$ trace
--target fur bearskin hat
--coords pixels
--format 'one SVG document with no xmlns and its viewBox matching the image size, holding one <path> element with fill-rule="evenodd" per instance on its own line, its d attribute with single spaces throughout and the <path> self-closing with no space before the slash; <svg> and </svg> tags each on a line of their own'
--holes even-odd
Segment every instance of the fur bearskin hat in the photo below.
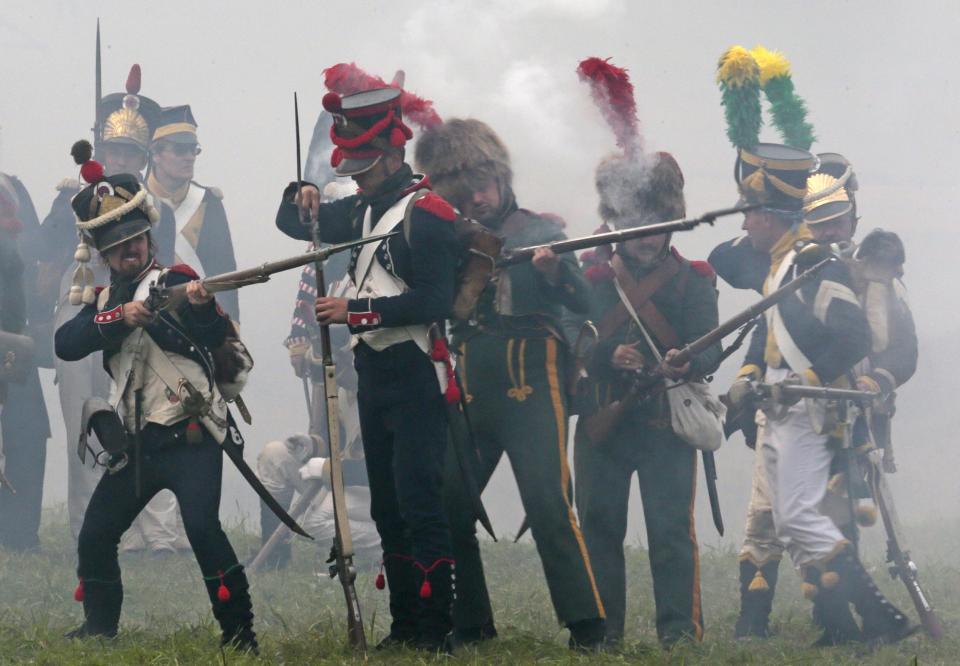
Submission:
<svg viewBox="0 0 960 666">
<path fill-rule="evenodd" d="M 415 151 L 415 166 L 429 177 L 435 191 L 452 202 L 460 201 L 491 179 L 496 179 L 502 188 L 509 188 L 512 183 L 512 172 L 509 154 L 503 142 L 487 124 L 479 120 L 453 118 L 424 133 L 418 141 Z"/>
<path fill-rule="evenodd" d="M 604 221 L 610 222 L 619 228 L 623 228 L 678 219 L 685 217 L 684 178 L 679 166 L 671 154 L 664 152 L 659 152 L 640 160 L 630 158 L 622 154 L 614 154 L 601 161 L 596 171 L 596 185 L 600 198 L 599 212 Z"/>
</svg>

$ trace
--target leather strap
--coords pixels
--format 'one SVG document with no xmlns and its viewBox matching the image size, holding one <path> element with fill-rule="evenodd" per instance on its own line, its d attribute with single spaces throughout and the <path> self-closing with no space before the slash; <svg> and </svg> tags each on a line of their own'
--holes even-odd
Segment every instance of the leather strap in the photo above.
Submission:
<svg viewBox="0 0 960 666">
<path fill-rule="evenodd" d="M 633 278 L 619 255 L 614 255 L 610 263 L 619 282 L 634 308 L 638 316 L 655 338 L 667 349 L 680 347 L 681 341 L 674 329 L 651 301 L 651 297 L 675 275 L 679 272 L 680 264 L 672 255 L 668 255 L 656 268 L 639 281 Z M 600 341 L 608 338 L 630 319 L 630 315 L 623 303 L 619 302 L 605 314 L 598 327 Z"/>
</svg>

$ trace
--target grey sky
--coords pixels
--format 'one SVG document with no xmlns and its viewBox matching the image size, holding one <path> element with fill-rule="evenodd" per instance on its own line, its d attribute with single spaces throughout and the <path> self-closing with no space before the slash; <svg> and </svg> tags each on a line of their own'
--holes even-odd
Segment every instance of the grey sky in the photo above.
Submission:
<svg viewBox="0 0 960 666">
<path fill-rule="evenodd" d="M 954 341 L 960 331 L 951 288 L 957 235 L 958 92 L 955 74 L 960 7 L 956 2 L 648 2 L 565 0 L 462 2 L 277 2 L 269 6 L 251 2 L 5 2 L 1 22 L 0 168 L 23 178 L 43 216 L 59 179 L 76 173 L 67 151 L 74 140 L 89 136 L 93 109 L 93 40 L 96 17 L 102 19 L 104 93 L 121 90 L 131 63 L 143 66 L 143 93 L 165 105 L 192 104 L 204 150 L 198 161 L 197 181 L 222 188 L 241 267 L 293 253 L 302 247 L 275 231 L 273 217 L 281 188 L 294 176 L 291 91 L 299 90 L 306 142 L 323 95 L 321 68 L 347 60 L 385 78 L 403 67 L 409 89 L 434 101 L 441 116 L 474 116 L 489 122 L 502 136 L 512 152 L 520 205 L 565 216 L 571 234 L 589 233 L 597 224 L 592 172 L 599 159 L 614 147 L 613 139 L 574 72 L 578 60 L 595 54 L 631 70 L 647 149 L 672 151 L 684 171 L 690 213 L 728 205 L 736 198 L 732 178 L 733 151 L 726 139 L 714 74 L 717 57 L 732 43 L 782 50 L 792 63 L 797 92 L 806 99 L 818 139 L 813 149 L 845 153 L 857 169 L 863 227 L 881 226 L 901 233 L 908 250 L 907 276 L 922 341 L 921 370 L 901 395 L 898 422 L 900 473 L 896 480 L 907 516 L 923 518 L 934 501 L 949 508 L 955 530 L 960 487 L 951 471 L 960 468 L 960 450 L 950 438 L 960 425 L 951 392 L 958 369 Z M 289 372 L 283 347 L 297 276 L 292 273 L 241 293 L 243 328 L 258 363 L 247 393 L 256 424 L 247 431 L 251 462 L 264 441 L 306 427 L 299 384 Z M 738 539 L 749 485 L 749 453 L 733 441 L 719 454 L 724 506 L 733 539 Z M 685 256 L 702 259 L 713 245 L 738 233 L 739 220 L 728 219 L 714 228 L 674 239 Z M 59 425 L 48 455 L 47 501 L 63 500 L 64 443 Z M 501 478 L 488 498 L 501 531 L 513 529 L 512 484 Z M 224 508 L 253 508 L 252 496 L 230 472 Z M 723 288 L 720 314 L 731 314 L 750 299 Z M 736 363 L 731 360 L 718 375 L 717 387 L 724 389 Z M 778 140 L 768 127 L 763 137 Z"/>
</svg>

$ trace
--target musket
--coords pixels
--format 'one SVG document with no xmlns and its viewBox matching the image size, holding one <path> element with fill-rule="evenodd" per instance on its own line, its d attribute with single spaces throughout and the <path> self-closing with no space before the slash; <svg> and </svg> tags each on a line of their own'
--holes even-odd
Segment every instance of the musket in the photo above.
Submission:
<svg viewBox="0 0 960 666">
<path fill-rule="evenodd" d="M 100 29 L 99 18 L 97 18 L 96 39 L 95 68 L 95 121 L 92 130 L 94 134 L 94 153 L 98 159 L 102 159 L 100 147 L 102 138 L 104 120 L 102 116 L 101 102 L 102 100 L 102 70 Z"/>
<path fill-rule="evenodd" d="M 747 205 L 736 207 L 720 209 L 708 212 L 696 218 L 682 219 L 570 239 L 559 240 L 549 243 L 512 249 L 502 254 L 497 261 L 497 267 L 505 267 L 529 261 L 538 249 L 547 248 L 558 254 L 626 241 L 633 239 L 691 230 L 702 224 L 713 225 L 717 218 L 751 211 L 760 207 L 759 205 Z"/>
<path fill-rule="evenodd" d="M 682 366 L 732 332 L 745 325 L 813 279 L 819 271 L 836 260 L 832 255 L 817 262 L 806 271 L 768 295 L 682 348 L 670 361 L 662 361 L 676 367 Z M 650 372 L 639 372 L 635 374 L 634 380 L 624 397 L 599 410 L 585 420 L 586 433 L 593 442 L 604 441 L 623 417 L 642 397 L 646 393 L 659 384 L 663 373 L 659 367 Z"/>
<path fill-rule="evenodd" d="M 775 384 L 754 383 L 753 388 L 754 393 L 761 398 L 786 399 L 792 400 L 807 399 L 820 399 L 844 402 L 853 402 L 863 406 L 869 406 L 882 396 L 879 392 L 795 384 L 782 382 Z"/>
<path fill-rule="evenodd" d="M 273 274 L 301 267 L 310 263 L 322 266 L 322 262 L 334 254 L 362 245 L 383 240 L 399 232 L 396 231 L 362 238 L 318 248 L 302 254 L 270 262 L 266 262 L 256 267 L 224 273 L 205 278 L 199 281 L 209 293 L 214 293 L 232 290 L 251 285 L 268 282 Z M 180 305 L 186 297 L 187 283 L 168 287 L 153 287 L 146 303 L 151 310 L 158 311 L 174 309 Z"/>
<path fill-rule="evenodd" d="M 923 628 L 933 640 L 940 640 L 943 636 L 943 628 L 928 597 L 919 582 L 918 568 L 911 556 L 902 531 L 882 462 L 874 455 L 868 454 L 868 478 L 874 499 L 879 509 L 887 536 L 887 558 L 891 577 L 898 578 L 903 582 L 920 618 Z M 882 432 L 877 429 L 871 429 L 880 451 L 888 447 L 889 421 Z"/>
<path fill-rule="evenodd" d="M 348 636 L 350 645 L 366 653 L 366 640 L 359 601 L 355 586 L 356 570 L 353 560 L 353 545 L 344 493 L 339 424 L 338 392 L 329 325 L 320 323 L 320 339 L 313 338 L 313 354 L 322 359 L 326 413 L 327 439 L 330 455 L 331 473 L 330 485 L 334 508 L 335 535 L 328 561 L 330 575 L 339 579 L 344 592 L 347 609 Z M 301 194 L 302 172 L 298 101 L 296 91 L 294 97 L 297 180 L 298 186 L 298 206 L 301 205 Z M 314 260 L 317 294 L 326 296 L 326 286 L 323 261 L 318 258 Z M 318 222 L 313 222 L 312 229 L 314 248 L 320 249 L 321 236 Z M 376 239 L 369 237 L 358 242 L 369 242 Z"/>
</svg>

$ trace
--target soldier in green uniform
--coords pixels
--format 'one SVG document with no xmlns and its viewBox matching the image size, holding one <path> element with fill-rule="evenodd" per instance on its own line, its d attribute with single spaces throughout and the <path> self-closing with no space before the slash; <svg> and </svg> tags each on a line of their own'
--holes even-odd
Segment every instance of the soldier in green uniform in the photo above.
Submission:
<svg viewBox="0 0 960 666">
<path fill-rule="evenodd" d="M 538 250 L 531 262 L 496 271 L 469 320 L 456 322 L 452 330 L 453 345 L 459 352 L 459 372 L 478 453 L 476 476 L 482 490 L 504 453 L 509 457 L 559 620 L 571 630 L 571 647 L 591 648 L 600 644 L 604 634 L 604 613 L 584 541 L 572 508 L 567 450 L 568 407 L 565 377 L 568 364 L 567 344 L 559 325 L 565 310 L 586 313 L 589 289 L 573 256 L 560 257 L 549 250 Z M 552 242 L 565 237 L 559 223 L 518 207 L 512 188 L 512 174 L 507 149 L 489 126 L 475 119 L 452 119 L 424 134 L 416 147 L 416 162 L 445 198 L 504 239 L 506 249 Z M 496 635 L 472 512 L 450 454 L 445 496 L 457 566 L 457 593 L 454 609 L 455 638 L 461 642 L 475 642 Z"/>
<path fill-rule="evenodd" d="M 590 319 L 596 323 L 597 339 L 589 363 L 589 377 L 577 390 L 579 413 L 575 452 L 577 506 L 607 615 L 607 641 L 616 644 L 624 639 L 626 579 L 623 543 L 626 535 L 630 481 L 637 473 L 645 518 L 656 609 L 657 636 L 665 646 L 684 638 L 700 640 L 703 631 L 698 549 L 693 516 L 696 485 L 696 450 L 673 433 L 666 394 L 653 390 L 650 398 L 633 407 L 602 436 L 588 426 L 599 410 L 626 395 L 639 371 L 656 369 L 661 357 L 669 359 L 678 349 L 717 326 L 718 315 L 714 273 L 705 262 L 689 262 L 671 247 L 668 234 L 626 241 L 611 253 L 595 253 L 586 274 L 593 287 Z M 684 217 L 683 175 L 673 157 L 664 152 L 644 158 L 618 156 L 602 161 L 597 173 L 601 217 L 616 228 L 630 228 Z M 666 369 L 670 379 L 699 378 L 711 372 L 721 359 L 718 343 L 682 367 Z M 622 299 L 628 299 L 635 315 Z"/>
</svg>

